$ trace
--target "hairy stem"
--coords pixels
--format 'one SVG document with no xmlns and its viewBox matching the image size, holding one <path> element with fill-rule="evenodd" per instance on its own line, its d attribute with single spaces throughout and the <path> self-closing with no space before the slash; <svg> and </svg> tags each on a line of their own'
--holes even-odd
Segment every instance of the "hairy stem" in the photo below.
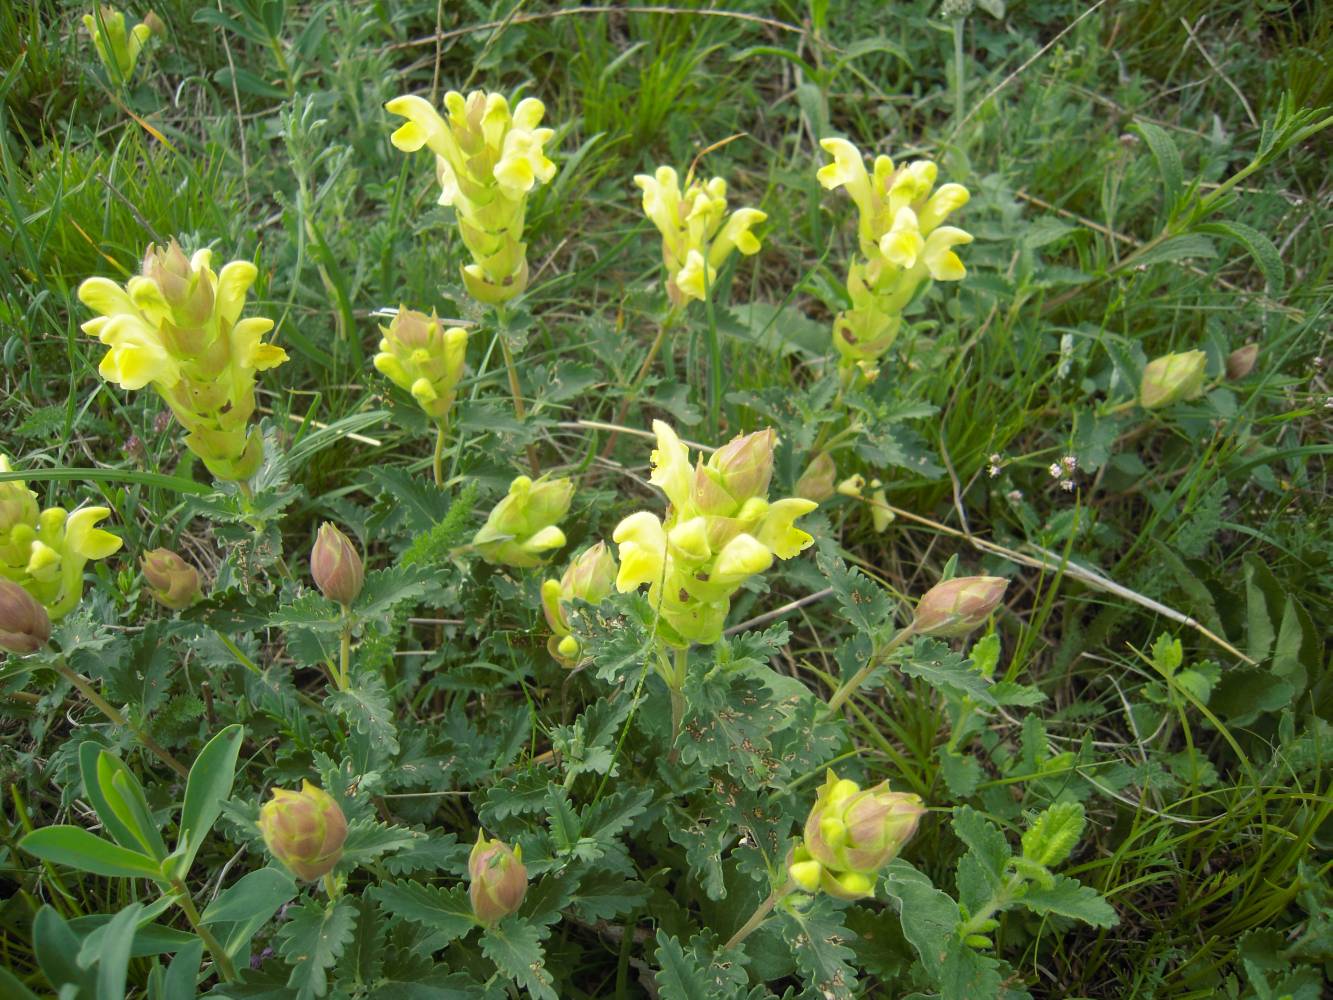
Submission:
<svg viewBox="0 0 1333 1000">
<path fill-rule="evenodd" d="M 824 718 L 831 718 L 839 710 L 880 663 L 883 659 L 909 639 L 915 635 L 915 626 L 910 624 L 898 632 L 883 646 L 873 653 L 865 665 L 839 687 L 830 698 L 826 707 Z"/>
<path fill-rule="evenodd" d="M 189 772 L 185 766 L 144 731 L 135 728 L 123 714 L 103 698 L 86 678 L 76 672 L 63 662 L 57 662 L 53 668 L 72 684 L 87 701 L 103 713 L 109 721 L 116 725 L 130 730 L 139 741 L 180 776 L 187 777 Z"/>
<path fill-rule="evenodd" d="M 439 421 L 437 425 L 437 430 L 432 462 L 434 480 L 436 487 L 444 487 L 443 457 L 446 441 L 447 429 L 445 421 Z"/>
<path fill-rule="evenodd" d="M 762 924 L 779 900 L 795 889 L 794 883 L 788 880 L 782 887 L 774 890 L 756 909 L 746 922 L 727 941 L 723 948 L 729 949 L 739 944 Z"/>
<path fill-rule="evenodd" d="M 340 640 L 339 669 L 337 679 L 337 686 L 340 691 L 347 691 L 349 687 L 351 648 L 352 624 L 348 609 L 344 607 L 344 617 Z"/>
</svg>

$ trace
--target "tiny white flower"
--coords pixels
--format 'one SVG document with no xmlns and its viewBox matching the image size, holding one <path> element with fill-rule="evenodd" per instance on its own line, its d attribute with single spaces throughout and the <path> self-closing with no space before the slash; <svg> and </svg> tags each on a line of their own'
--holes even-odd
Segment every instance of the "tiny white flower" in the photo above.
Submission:
<svg viewBox="0 0 1333 1000">
<path fill-rule="evenodd" d="M 1070 479 L 1065 479 L 1060 484 L 1063 489 L 1068 492 L 1072 492 L 1075 487 L 1074 481 Z"/>
<path fill-rule="evenodd" d="M 1062 458 L 1062 463 L 1067 470 L 1072 473 L 1077 467 L 1077 460 L 1076 456 L 1070 455 Z"/>
<path fill-rule="evenodd" d="M 1062 477 L 1064 473 L 1063 468 L 1059 462 L 1050 464 L 1048 471 L 1051 478 L 1058 479 Z"/>
</svg>

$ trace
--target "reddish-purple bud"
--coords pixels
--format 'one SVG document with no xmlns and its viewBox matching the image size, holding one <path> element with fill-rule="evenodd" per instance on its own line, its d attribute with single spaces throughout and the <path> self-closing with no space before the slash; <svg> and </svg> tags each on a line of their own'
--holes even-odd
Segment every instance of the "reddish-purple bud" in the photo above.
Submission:
<svg viewBox="0 0 1333 1000">
<path fill-rule="evenodd" d="M 470 897 L 474 914 L 484 924 L 490 925 L 517 911 L 525 895 L 527 886 L 527 871 L 521 860 L 521 848 L 511 849 L 499 840 L 488 840 L 479 832 L 478 839 L 471 852 L 469 859 Z"/>
<path fill-rule="evenodd" d="M 300 879 L 314 881 L 329 873 L 341 858 L 343 846 L 347 836 L 347 824 L 342 810 L 328 793 L 304 780 L 301 792 L 273 788 L 272 799 L 261 807 L 258 825 L 270 853 Z"/>
<path fill-rule="evenodd" d="M 0 648 L 19 654 L 31 653 L 45 645 L 50 638 L 51 624 L 49 616 L 44 607 L 16 582 L 0 577 Z"/>
<path fill-rule="evenodd" d="M 169 609 L 182 610 L 194 603 L 201 594 L 200 577 L 197 569 L 171 550 L 164 548 L 158 548 L 147 553 L 142 557 L 141 568 L 152 595 L 157 601 Z"/>
<path fill-rule="evenodd" d="M 350 540 L 332 522 L 325 522 L 320 528 L 311 554 L 310 565 L 311 573 L 316 584 L 325 597 L 345 607 L 351 605 L 360 594 L 364 584 L 364 567 L 360 554 Z"/>
<path fill-rule="evenodd" d="M 936 585 L 924 595 L 918 605 L 913 623 L 916 633 L 940 637 L 956 637 L 968 634 L 982 625 L 1001 603 L 1008 582 L 1000 577 L 977 576 L 956 578 Z"/>
</svg>

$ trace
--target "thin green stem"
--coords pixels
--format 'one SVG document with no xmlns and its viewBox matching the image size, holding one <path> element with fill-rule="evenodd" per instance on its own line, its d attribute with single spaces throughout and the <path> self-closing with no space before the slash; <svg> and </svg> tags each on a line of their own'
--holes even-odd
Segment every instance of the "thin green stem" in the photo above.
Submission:
<svg viewBox="0 0 1333 1000">
<path fill-rule="evenodd" d="M 1018 890 L 1027 881 L 1023 875 L 1015 874 L 1011 879 L 993 893 L 990 900 L 960 928 L 958 932 L 961 937 L 965 938 L 971 934 L 982 933 L 986 924 L 994 914 L 1013 901 Z"/>
<path fill-rule="evenodd" d="M 508 343 L 506 333 L 508 315 L 504 305 L 496 305 L 497 333 L 506 367 L 508 383 L 517 420 L 521 423 L 526 420 L 526 408 L 523 400 L 522 391 L 513 355 Z M 535 447 L 529 443 L 526 452 L 531 471 L 534 476 L 539 475 L 540 469 Z"/>
<path fill-rule="evenodd" d="M 732 936 L 724 945 L 724 949 L 731 949 L 740 943 L 762 924 L 776 905 L 778 901 L 794 890 L 795 886 L 789 879 L 782 887 L 774 890 L 756 909 L 748 919 Z"/>
<path fill-rule="evenodd" d="M 443 487 L 445 483 L 443 465 L 443 457 L 445 448 L 447 431 L 446 423 L 442 420 L 437 423 L 437 430 L 432 462 L 434 480 L 436 487 Z"/>
<path fill-rule="evenodd" d="M 337 679 L 337 686 L 340 691 L 347 691 L 349 687 L 351 648 L 352 626 L 349 609 L 344 606 L 343 617 L 343 625 L 340 637 L 340 645 L 339 668 Z"/>
<path fill-rule="evenodd" d="M 883 646 L 872 654 L 865 665 L 835 691 L 828 701 L 824 716 L 831 719 L 880 663 L 884 659 L 892 652 L 916 634 L 914 625 L 910 624 L 898 632 Z"/>
<path fill-rule="evenodd" d="M 172 885 L 177 894 L 175 900 L 181 908 L 192 928 L 202 941 L 212 956 L 223 979 L 228 982 L 238 982 L 237 970 L 225 949 L 206 925 L 202 924 L 199 914 L 184 883 L 179 879 L 173 881 Z"/>
<path fill-rule="evenodd" d="M 965 115 L 965 94 L 963 60 L 964 51 L 963 40 L 965 17 L 955 17 L 953 21 L 954 67 L 954 104 L 955 124 L 954 129 L 955 135 L 960 135 L 961 128 Z"/>
<path fill-rule="evenodd" d="M 124 715 L 101 696 L 87 679 L 62 662 L 57 662 L 53 668 L 73 685 L 85 699 L 100 711 L 112 723 L 128 730 L 134 734 L 138 740 L 181 777 L 187 777 L 189 772 L 186 767 L 145 732 L 134 727 Z"/>
<path fill-rule="evenodd" d="M 683 724 L 683 719 L 686 707 L 686 701 L 683 690 L 688 668 L 688 646 L 675 650 L 673 667 L 666 678 L 671 700 L 672 715 L 671 758 L 673 762 L 677 754 L 676 746 Z"/>
</svg>

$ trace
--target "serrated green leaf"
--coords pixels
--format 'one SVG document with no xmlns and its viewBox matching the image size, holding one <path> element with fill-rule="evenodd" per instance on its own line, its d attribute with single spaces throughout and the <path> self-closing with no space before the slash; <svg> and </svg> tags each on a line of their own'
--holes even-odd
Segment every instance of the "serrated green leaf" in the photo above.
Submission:
<svg viewBox="0 0 1333 1000">
<path fill-rule="evenodd" d="M 1132 127 L 1145 139 L 1154 158 L 1162 181 L 1166 216 L 1174 213 L 1183 191 L 1183 168 L 1180 153 L 1174 142 L 1166 131 L 1153 123 L 1144 121 L 1136 121 Z"/>
<path fill-rule="evenodd" d="M 940 766 L 940 772 L 950 793 L 957 798 L 967 798 L 974 794 L 983 777 L 983 771 L 980 763 L 973 755 L 956 752 L 942 746 L 937 749 L 937 756 Z"/>
<path fill-rule="evenodd" d="M 948 648 L 945 644 L 935 640 L 922 638 L 915 642 L 909 655 L 899 662 L 898 667 L 904 674 L 922 679 L 935 687 L 943 687 L 966 695 L 979 704 L 994 706 L 995 700 L 990 690 L 990 684 L 971 667 L 961 654 Z"/>
<path fill-rule="evenodd" d="M 342 954 L 353 934 L 357 918 L 356 907 L 349 898 L 343 897 L 326 906 L 314 901 L 288 910 L 288 921 L 283 924 L 278 934 L 279 952 L 292 969 L 286 984 L 295 990 L 298 1000 L 322 997 L 328 992 L 328 971 Z"/>
<path fill-rule="evenodd" d="M 1039 814 L 1022 836 L 1023 856 L 1028 860 L 1049 868 L 1062 863 L 1070 854 L 1081 836 L 1086 821 L 1082 804 L 1077 802 L 1055 803 Z"/>
<path fill-rule="evenodd" d="M 558 1000 L 551 975 L 545 966 L 545 954 L 540 943 L 546 930 L 513 917 L 485 930 L 481 940 L 481 948 L 484 955 L 492 961 L 503 974 L 541 1000 Z"/>
<path fill-rule="evenodd" d="M 940 1000 L 986 1000 L 1002 997 L 1002 980 L 999 963 L 995 958 L 978 953 L 954 935 L 947 943 L 947 951 L 940 975 Z"/>
<path fill-rule="evenodd" d="M 341 864 L 350 868 L 364 865 L 369 862 L 378 860 L 386 855 L 407 849 L 418 843 L 427 839 L 427 835 L 403 827 L 385 824 L 369 818 L 360 818 L 349 823 L 347 838 L 344 844 Z"/>
<path fill-rule="evenodd" d="M 383 883 L 366 891 L 377 904 L 388 913 L 422 924 L 437 934 L 440 945 L 464 936 L 478 924 L 473 914 L 466 886 L 459 884 L 448 890 L 408 880 L 400 880 Z"/>
<path fill-rule="evenodd" d="M 898 908 L 904 935 L 916 951 L 926 971 L 937 980 L 941 976 L 950 941 L 956 939 L 955 931 L 960 917 L 957 903 L 946 894 L 935 888 L 928 877 L 901 859 L 896 859 L 887 866 L 884 872 L 885 890 Z"/>
<path fill-rule="evenodd" d="M 821 893 L 805 907 L 784 907 L 782 911 L 782 934 L 799 968 L 816 994 L 829 1000 L 840 1000 L 852 997 L 857 987 L 856 968 L 851 964 L 856 954 L 845 944 L 853 935 L 844 925 L 842 913 L 830 896 Z"/>
<path fill-rule="evenodd" d="M 816 556 L 816 564 L 831 586 L 841 616 L 857 630 L 871 636 L 877 635 L 889 621 L 893 609 L 887 594 L 883 589 L 858 570 L 849 568 L 832 547 L 821 545 Z"/>
<path fill-rule="evenodd" d="M 1055 873 L 1053 884 L 1047 888 L 1032 886 L 1020 900 L 1021 904 L 1036 914 L 1053 914 L 1072 918 L 1098 927 L 1107 928 L 1115 926 L 1118 922 L 1117 914 L 1107 901 L 1094 889 L 1072 878 Z"/>
<path fill-rule="evenodd" d="M 660 996 L 665 1000 L 711 1000 L 707 980 L 703 972 L 693 960 L 692 956 L 688 956 L 676 938 L 659 929 L 657 933 L 658 946 L 655 955 L 655 960 L 659 970 L 656 975 L 656 982 Z"/>
<path fill-rule="evenodd" d="M 391 757 L 399 752 L 398 730 L 395 721 L 395 708 L 385 687 L 383 678 L 377 674 L 364 674 L 357 678 L 356 686 L 344 691 L 333 690 L 326 696 L 325 703 L 330 709 L 346 719 L 358 733 L 367 738 L 374 750 L 386 757 Z"/>
</svg>

